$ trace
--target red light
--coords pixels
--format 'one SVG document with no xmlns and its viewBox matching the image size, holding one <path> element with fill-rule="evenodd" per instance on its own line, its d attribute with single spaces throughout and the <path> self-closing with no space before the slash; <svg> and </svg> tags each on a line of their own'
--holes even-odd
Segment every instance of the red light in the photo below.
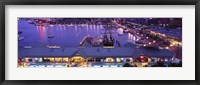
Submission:
<svg viewBox="0 0 200 85">
<path fill-rule="evenodd" d="M 142 55 L 139 59 L 141 59 L 139 60 L 143 62 L 144 61 L 144 57 Z"/>
</svg>

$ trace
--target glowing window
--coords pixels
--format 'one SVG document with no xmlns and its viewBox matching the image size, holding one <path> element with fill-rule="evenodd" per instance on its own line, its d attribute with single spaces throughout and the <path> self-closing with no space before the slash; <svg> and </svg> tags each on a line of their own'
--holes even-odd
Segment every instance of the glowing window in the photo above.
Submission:
<svg viewBox="0 0 200 85">
<path fill-rule="evenodd" d="M 50 62 L 54 62 L 54 58 L 48 58 Z"/>
<path fill-rule="evenodd" d="M 112 58 L 106 58 L 106 62 L 114 62 L 114 59 Z"/>
<path fill-rule="evenodd" d="M 62 58 L 55 58 L 55 62 L 62 62 Z"/>
<path fill-rule="evenodd" d="M 69 60 L 69 58 L 63 58 L 63 62 L 68 62 Z"/>
</svg>

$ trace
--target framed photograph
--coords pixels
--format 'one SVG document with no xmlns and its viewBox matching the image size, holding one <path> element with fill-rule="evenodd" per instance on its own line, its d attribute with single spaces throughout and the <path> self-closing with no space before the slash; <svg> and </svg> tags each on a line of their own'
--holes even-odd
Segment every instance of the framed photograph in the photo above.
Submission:
<svg viewBox="0 0 200 85">
<path fill-rule="evenodd" d="M 200 4 L 199 0 L 129 0 L 61 0 L 42 0 L 38 1 L 28 0 L 6 0 L 1 2 L 1 17 L 0 21 L 1 35 L 1 55 L 0 59 L 1 79 L 1 84 L 6 85 L 49 84 L 82 84 L 114 84 L 118 85 L 139 84 L 189 84 L 199 84 L 199 55 L 198 51 L 199 47 L 198 43 L 200 14 Z"/>
</svg>

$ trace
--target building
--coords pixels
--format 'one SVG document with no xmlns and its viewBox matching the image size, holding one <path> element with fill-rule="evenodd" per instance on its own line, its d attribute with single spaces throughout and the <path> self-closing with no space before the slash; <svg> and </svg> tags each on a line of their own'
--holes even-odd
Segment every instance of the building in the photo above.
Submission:
<svg viewBox="0 0 200 85">
<path fill-rule="evenodd" d="M 46 67 L 55 65 L 59 65 L 69 67 L 122 67 L 124 64 L 129 63 L 129 64 L 134 66 L 143 67 L 149 65 L 153 65 L 151 64 L 158 62 L 156 61 L 161 61 L 166 62 L 170 61 L 174 53 L 169 51 L 165 49 L 160 49 L 149 47 L 141 47 L 137 48 L 134 46 L 132 47 L 118 47 L 112 48 L 94 47 L 90 47 L 70 48 L 26 48 L 20 47 L 18 48 L 19 52 L 18 53 L 20 64 L 22 66 L 18 66 L 20 67 L 37 66 L 43 65 L 43 67 Z"/>
</svg>

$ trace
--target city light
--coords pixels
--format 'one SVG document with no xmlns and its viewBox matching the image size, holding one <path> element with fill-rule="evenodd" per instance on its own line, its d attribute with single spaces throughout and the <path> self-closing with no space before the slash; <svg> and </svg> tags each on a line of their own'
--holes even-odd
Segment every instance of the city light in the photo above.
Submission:
<svg viewBox="0 0 200 85">
<path fill-rule="evenodd" d="M 151 45 L 151 42 L 148 43 Z"/>
</svg>

